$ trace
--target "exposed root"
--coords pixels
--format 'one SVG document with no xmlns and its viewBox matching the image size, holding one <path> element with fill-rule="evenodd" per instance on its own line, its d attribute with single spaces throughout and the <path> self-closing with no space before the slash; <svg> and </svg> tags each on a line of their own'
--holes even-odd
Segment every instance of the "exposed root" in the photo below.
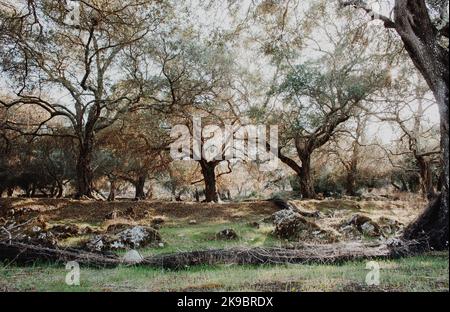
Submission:
<svg viewBox="0 0 450 312">
<path fill-rule="evenodd" d="M 136 265 L 173 269 L 180 269 L 196 265 L 236 264 L 240 265 L 249 264 L 257 265 L 268 264 L 311 263 L 332 264 L 352 260 L 394 258 L 411 254 L 414 250 L 415 242 L 407 243 L 403 242 L 395 246 L 389 246 L 385 244 L 367 244 L 352 242 L 354 243 L 344 243 L 321 245 L 308 244 L 299 246 L 295 249 L 275 248 L 238 248 L 209 250 L 186 252 L 148 257 Z M 55 263 L 65 263 L 69 261 L 76 261 L 83 265 L 97 267 L 114 267 L 120 264 L 127 264 L 117 256 L 91 252 L 77 249 L 61 249 L 38 246 L 15 242 L 0 242 L 0 261 L 8 261 L 20 264 L 29 264 L 39 261 Z"/>
<path fill-rule="evenodd" d="M 420 248 L 423 250 L 427 250 L 432 248 L 438 250 L 448 250 L 449 246 L 449 230 L 448 205 L 446 208 L 442 201 L 442 194 L 433 200 L 421 215 L 405 229 L 403 239 L 408 240 L 417 240 L 420 244 Z"/>
<path fill-rule="evenodd" d="M 0 261 L 7 261 L 13 263 L 27 265 L 32 264 L 38 261 L 60 264 L 60 263 L 64 264 L 70 261 L 77 261 L 79 264 L 94 267 L 115 267 L 121 263 L 120 259 L 116 256 L 89 252 L 77 249 L 63 249 L 51 248 L 17 242 L 8 242 L 0 241 Z"/>
<path fill-rule="evenodd" d="M 166 255 L 162 255 L 146 258 L 141 264 L 165 268 L 178 269 L 196 265 L 235 264 L 251 264 L 255 265 L 268 264 L 307 264 L 312 263 L 329 264 L 333 264 L 351 260 L 395 258 L 409 254 L 410 244 L 403 244 L 397 247 L 390 247 L 386 245 L 375 244 L 349 243 L 340 243 L 338 244 L 316 245 L 304 245 L 297 249 L 271 248 L 239 248 L 198 251 L 188 252 Z"/>
</svg>

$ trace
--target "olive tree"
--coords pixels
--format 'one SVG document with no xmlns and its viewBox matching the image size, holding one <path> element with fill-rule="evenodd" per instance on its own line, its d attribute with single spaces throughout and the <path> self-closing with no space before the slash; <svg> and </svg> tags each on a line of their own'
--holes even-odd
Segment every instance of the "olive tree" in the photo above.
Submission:
<svg viewBox="0 0 450 312">
<path fill-rule="evenodd" d="M 71 1 L 75 11 L 70 11 L 65 2 L 53 0 L 35 1 L 19 1 L 9 5 L 2 3 L 0 13 L 1 69 L 12 83 L 11 91 L 16 95 L 9 101 L 0 100 L 0 103 L 9 108 L 20 105 L 32 105 L 40 108 L 45 114 L 42 120 L 35 124 L 33 131 L 26 131 L 12 124 L 8 126 L 29 135 L 56 135 L 48 125 L 53 120 L 63 120 L 72 130 L 64 135 L 74 139 L 78 149 L 76 172 L 77 197 L 93 195 L 93 177 L 92 160 L 96 142 L 97 133 L 113 124 L 119 116 L 141 102 L 144 91 L 142 69 L 136 62 L 135 48 L 142 39 L 150 35 L 163 19 L 164 1 L 138 1 L 134 0 L 101 2 L 90 0 Z"/>
</svg>

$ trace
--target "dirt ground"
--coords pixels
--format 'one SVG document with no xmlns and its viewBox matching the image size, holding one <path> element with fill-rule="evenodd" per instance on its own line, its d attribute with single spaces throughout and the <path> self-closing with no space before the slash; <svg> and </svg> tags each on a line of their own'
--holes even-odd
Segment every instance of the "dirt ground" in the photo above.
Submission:
<svg viewBox="0 0 450 312">
<path fill-rule="evenodd" d="M 157 217 L 163 217 L 170 224 L 176 224 L 195 220 L 199 223 L 216 221 L 229 222 L 241 219 L 256 219 L 267 216 L 279 210 L 273 202 L 267 201 L 258 201 L 211 203 L 144 201 L 121 200 L 113 202 L 99 201 L 81 201 L 69 199 L 59 199 L 41 198 L 37 199 L 21 198 L 0 198 L 0 217 L 6 217 L 9 210 L 13 209 L 19 211 L 26 208 L 28 216 L 40 215 L 48 222 L 53 223 L 72 222 L 79 223 L 100 224 L 105 221 L 105 216 L 116 210 L 118 218 L 127 216 L 127 210 L 132 208 L 136 221 L 143 221 Z M 361 201 L 354 199 L 336 199 L 292 201 L 297 207 L 307 211 L 319 211 L 329 218 L 336 220 L 347 217 L 352 214 L 357 213 L 363 214 L 375 219 L 381 217 L 390 217 L 406 224 L 413 220 L 425 206 L 426 202 L 419 197 L 406 197 L 398 200 L 379 200 Z"/>
<path fill-rule="evenodd" d="M 16 198 L 6 199 L 4 198 L 0 200 L 0 216 L 6 216 L 8 210 L 12 209 L 19 210 L 25 208 L 32 210 L 29 214 L 34 215 L 38 214 L 44 217 L 46 221 L 56 223 L 65 221 L 70 222 L 98 224 L 105 221 L 105 216 L 109 213 L 116 211 L 119 217 L 125 216 L 128 209 L 132 208 L 136 216 L 135 220 L 150 219 L 156 217 L 165 217 L 169 223 L 177 223 L 185 221 L 194 220 L 198 222 L 208 222 L 214 220 L 232 221 L 247 216 L 266 216 L 278 210 L 276 206 L 272 202 L 264 201 L 235 203 L 211 204 L 180 202 L 138 201 L 122 200 L 113 202 L 99 201 L 79 201 L 68 199 L 34 199 Z"/>
</svg>

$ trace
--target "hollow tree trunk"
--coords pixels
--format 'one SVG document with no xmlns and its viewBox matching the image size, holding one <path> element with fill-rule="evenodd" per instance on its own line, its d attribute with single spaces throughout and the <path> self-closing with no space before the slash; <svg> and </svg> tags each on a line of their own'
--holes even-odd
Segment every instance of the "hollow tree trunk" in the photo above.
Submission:
<svg viewBox="0 0 450 312">
<path fill-rule="evenodd" d="M 218 197 L 216 184 L 216 180 L 215 169 L 218 163 L 214 162 L 207 162 L 206 160 L 202 160 L 200 161 L 202 173 L 204 178 L 205 190 L 205 202 L 218 202 Z"/>
<path fill-rule="evenodd" d="M 76 168 L 77 184 L 77 190 L 76 199 L 84 196 L 87 197 L 92 198 L 93 194 L 93 174 L 91 166 L 92 159 L 93 145 L 93 138 L 87 138 L 84 142 L 80 144 L 79 156 L 77 162 Z"/>
<path fill-rule="evenodd" d="M 144 190 L 144 188 L 146 180 L 146 176 L 145 175 L 138 177 L 138 178 L 135 184 L 135 199 L 140 200 L 145 200 L 146 198 L 146 194 Z"/>
<path fill-rule="evenodd" d="M 302 196 L 302 198 L 307 199 L 311 199 L 316 197 L 311 172 L 311 155 L 309 154 L 305 154 L 300 157 L 302 164 L 300 169 L 298 173 L 299 179 L 300 188 L 300 192 Z"/>
</svg>

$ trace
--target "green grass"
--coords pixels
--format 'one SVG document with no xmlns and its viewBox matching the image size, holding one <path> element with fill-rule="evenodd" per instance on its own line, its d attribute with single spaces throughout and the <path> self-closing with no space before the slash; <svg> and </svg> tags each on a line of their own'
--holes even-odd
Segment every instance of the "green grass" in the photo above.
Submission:
<svg viewBox="0 0 450 312">
<path fill-rule="evenodd" d="M 0 289 L 6 290 L 31 291 L 189 291 L 201 290 L 206 291 L 364 291 L 449 291 L 449 262 L 448 253 L 434 253 L 425 255 L 386 261 L 379 261 L 380 267 L 380 286 L 366 286 L 365 277 L 368 272 L 365 268 L 366 262 L 361 261 L 345 263 L 341 265 L 299 265 L 255 266 L 199 266 L 179 271 L 172 271 L 141 267 L 120 267 L 113 269 L 100 269 L 81 268 L 81 286 L 67 286 L 64 281 L 67 272 L 64 267 L 60 267 L 53 265 L 37 264 L 30 267 L 21 267 L 0 265 Z"/>
<path fill-rule="evenodd" d="M 141 250 L 142 255 L 146 255 L 168 253 L 197 250 L 235 247 L 240 246 L 246 247 L 271 246 L 279 245 L 280 241 L 271 235 L 272 230 L 272 226 L 261 224 L 260 228 L 253 227 L 246 222 L 225 222 L 216 224 L 204 224 L 172 226 L 164 226 L 159 230 L 164 242 L 164 247 L 160 247 L 148 248 Z M 239 238 L 235 240 L 219 240 L 215 238 L 215 234 L 225 229 L 234 229 L 238 235 Z"/>
<path fill-rule="evenodd" d="M 156 246 L 140 249 L 139 251 L 142 255 L 146 256 L 187 251 L 211 249 L 216 249 L 238 247 L 260 247 L 281 246 L 284 242 L 278 239 L 272 235 L 273 226 L 267 224 L 261 223 L 259 228 L 250 225 L 248 221 L 243 222 L 229 222 L 207 223 L 191 225 L 180 224 L 178 225 L 165 225 L 158 230 L 161 235 L 164 245 L 163 247 Z M 225 229 L 234 229 L 238 235 L 238 239 L 234 240 L 224 240 L 216 239 L 216 234 Z M 81 236 L 83 237 L 70 238 L 63 241 L 65 246 L 75 246 L 83 243 L 89 236 Z M 121 250 L 118 254 L 123 254 L 126 252 Z"/>
</svg>

